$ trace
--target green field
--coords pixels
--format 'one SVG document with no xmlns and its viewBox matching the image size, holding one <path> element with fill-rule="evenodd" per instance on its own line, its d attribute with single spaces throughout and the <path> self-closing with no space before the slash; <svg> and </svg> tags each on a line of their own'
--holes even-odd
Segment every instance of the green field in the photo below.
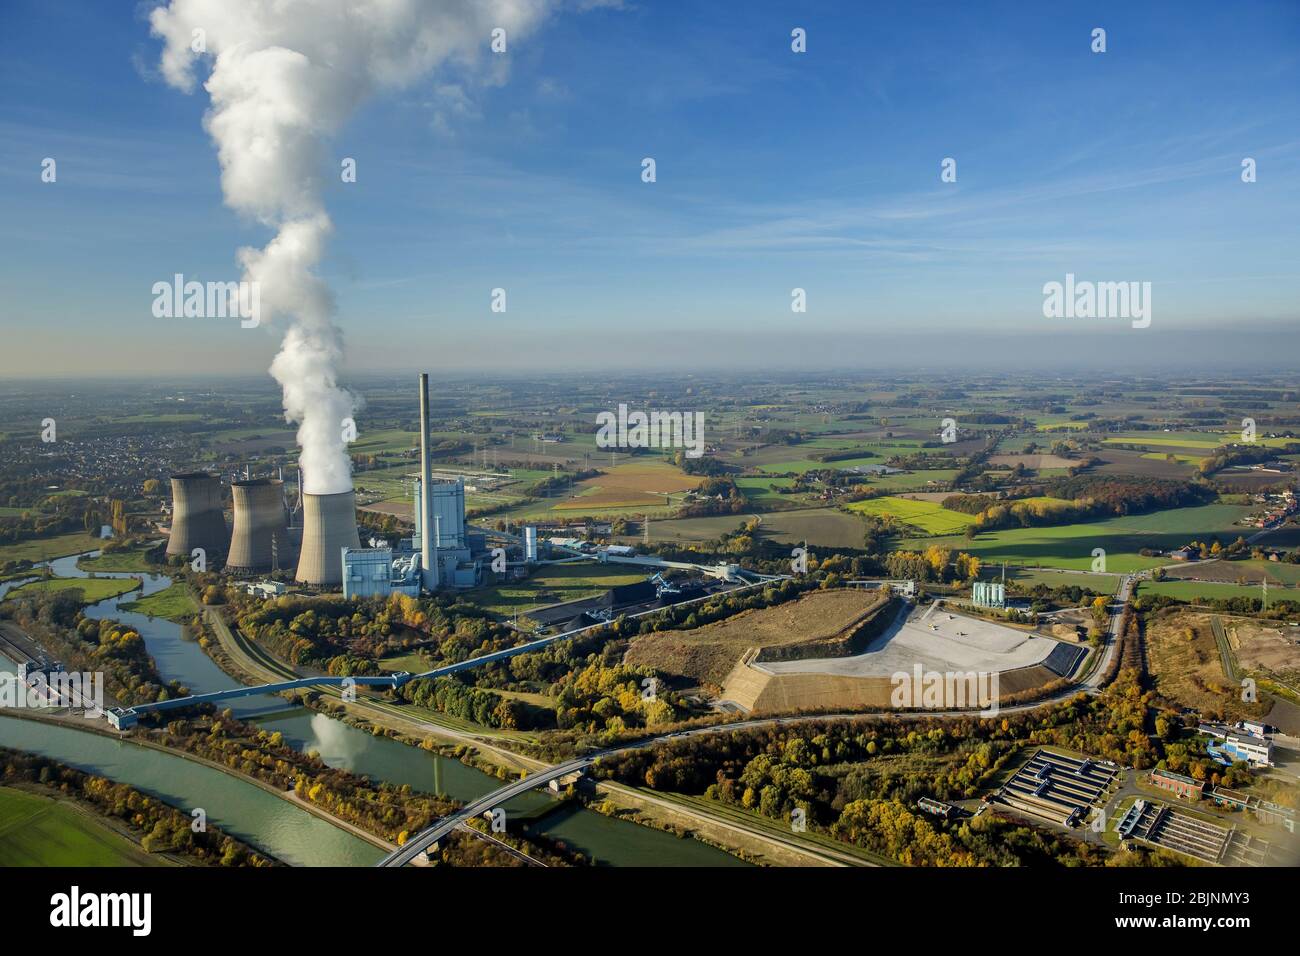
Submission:
<svg viewBox="0 0 1300 956">
<path fill-rule="evenodd" d="M 735 483 L 749 501 L 756 506 L 771 507 L 804 501 L 803 495 L 779 494 L 770 488 L 774 485 L 780 488 L 791 488 L 795 482 L 789 477 L 765 476 L 749 476 L 735 479 Z"/>
<path fill-rule="evenodd" d="M 1240 433 L 1228 433 L 1224 434 L 1185 432 L 1183 433 L 1160 433 L 1153 437 L 1146 433 L 1138 433 L 1125 436 L 1107 438 L 1103 440 L 1103 444 L 1122 445 L 1137 445 L 1155 447 L 1197 448 L 1211 450 L 1224 445 L 1242 443 Z M 1258 437 L 1255 444 L 1271 447 L 1283 447 L 1289 443 L 1300 441 L 1296 439 Z"/>
<path fill-rule="evenodd" d="M 35 592 L 78 590 L 82 592 L 82 602 L 89 604 L 130 592 L 140 587 L 141 581 L 136 578 L 50 578 L 28 583 L 8 592 L 6 599 Z"/>
<path fill-rule="evenodd" d="M 3 786 L 0 790 L 0 867 L 58 866 L 77 867 L 157 866 L 169 864 L 167 860 L 149 855 L 132 841 L 71 804 Z"/>
<path fill-rule="evenodd" d="M 13 560 L 25 560 L 37 562 L 68 555 L 98 549 L 102 542 L 98 537 L 84 533 L 70 533 L 46 538 L 31 539 L 10 544 L 0 545 L 0 564 Z"/>
<path fill-rule="evenodd" d="M 1241 597 L 1261 599 L 1263 592 L 1259 585 L 1244 586 L 1230 583 L 1191 581 L 1166 581 L 1157 582 L 1142 582 L 1139 587 L 1141 594 L 1165 595 L 1183 601 L 1227 599 Z M 1300 589 L 1292 588 L 1286 589 L 1270 585 L 1268 592 L 1269 603 L 1283 600 L 1300 601 Z"/>
<path fill-rule="evenodd" d="M 847 506 L 849 510 L 877 516 L 890 515 L 899 521 L 934 535 L 943 535 L 959 532 L 974 521 L 974 516 L 946 509 L 940 503 L 888 496 L 853 503 Z"/>
<path fill-rule="evenodd" d="M 121 572 L 141 572 L 155 570 L 156 566 L 147 561 L 146 554 L 154 545 L 150 544 L 144 547 L 104 553 L 96 557 L 82 557 L 77 563 L 78 568 L 88 571 Z"/>
<path fill-rule="evenodd" d="M 881 459 L 875 455 L 870 457 L 854 458 L 825 462 L 804 458 L 771 463 L 757 466 L 759 470 L 767 474 L 802 474 L 812 470 L 827 469 L 850 469 L 854 467 L 875 464 L 881 464 Z"/>
<path fill-rule="evenodd" d="M 168 587 L 149 596 L 121 605 L 121 609 L 180 622 L 188 621 L 198 612 L 198 606 L 191 596 L 188 587 L 182 583 L 173 583 Z"/>
<path fill-rule="evenodd" d="M 1230 542 L 1247 530 L 1233 523 L 1249 514 L 1249 507 L 1220 504 L 1212 504 L 1061 526 L 1012 529 L 981 533 L 974 541 L 961 537 L 906 539 L 898 547 L 914 550 L 937 544 L 976 555 L 985 561 L 1006 561 L 1010 564 L 1084 570 L 1091 569 L 1094 547 L 1106 550 L 1106 571 L 1123 573 L 1171 563 L 1167 557 L 1143 557 L 1138 553 L 1141 548 L 1168 550 L 1182 545 L 1193 539 L 1207 541 L 1217 536 L 1221 541 Z"/>
</svg>

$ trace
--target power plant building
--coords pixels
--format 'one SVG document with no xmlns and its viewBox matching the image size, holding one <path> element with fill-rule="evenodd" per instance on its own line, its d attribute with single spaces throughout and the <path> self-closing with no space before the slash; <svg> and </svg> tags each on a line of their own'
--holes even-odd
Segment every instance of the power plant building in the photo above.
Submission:
<svg viewBox="0 0 1300 956">
<path fill-rule="evenodd" d="M 258 572 L 278 569 L 287 565 L 291 559 L 287 517 L 283 493 L 283 482 L 274 479 L 263 478 L 233 482 L 232 487 L 234 523 L 233 530 L 226 566 L 228 570 Z"/>
<path fill-rule="evenodd" d="M 361 549 L 356 521 L 354 491 L 349 491 L 332 494 L 304 493 L 302 503 L 302 542 L 296 577 L 299 582 L 322 586 L 339 586 L 343 580 L 343 549 Z"/>
<path fill-rule="evenodd" d="M 222 509 L 222 493 L 220 480 L 215 476 L 204 471 L 171 475 L 172 499 L 172 522 L 166 552 L 167 556 L 182 555 L 188 558 L 197 547 L 209 555 L 223 552 L 227 546 L 229 534 Z"/>
<path fill-rule="evenodd" d="M 418 555 L 414 553 L 396 554 L 391 547 L 364 549 L 344 549 L 342 557 L 343 565 L 343 592 L 346 599 L 358 598 L 385 597 L 395 592 L 417 597 L 421 586 Z"/>
</svg>

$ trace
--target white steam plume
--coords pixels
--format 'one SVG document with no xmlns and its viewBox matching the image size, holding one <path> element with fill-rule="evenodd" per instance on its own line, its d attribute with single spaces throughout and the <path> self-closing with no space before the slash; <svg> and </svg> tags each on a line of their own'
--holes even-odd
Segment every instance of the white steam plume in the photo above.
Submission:
<svg viewBox="0 0 1300 956">
<path fill-rule="evenodd" d="M 314 272 L 332 228 L 321 198 L 329 161 L 325 143 L 374 92 L 404 86 L 448 60 L 470 65 L 488 55 L 492 29 L 503 27 L 510 43 L 533 28 L 545 13 L 550 0 L 172 0 L 149 15 L 153 33 L 164 41 L 160 68 L 169 84 L 188 92 L 194 88 L 194 64 L 205 57 L 212 65 L 205 87 L 212 102 L 204 123 L 217 148 L 225 203 L 277 231 L 265 249 L 240 249 L 246 280 L 259 282 L 263 317 L 286 316 L 290 323 L 270 372 L 282 384 L 286 419 L 297 422 L 305 491 L 321 495 L 351 489 L 350 463 L 343 437 L 343 422 L 355 409 L 353 396 L 337 384 L 337 366 L 342 354 L 341 332 L 333 322 L 334 302 L 325 284 Z"/>
</svg>

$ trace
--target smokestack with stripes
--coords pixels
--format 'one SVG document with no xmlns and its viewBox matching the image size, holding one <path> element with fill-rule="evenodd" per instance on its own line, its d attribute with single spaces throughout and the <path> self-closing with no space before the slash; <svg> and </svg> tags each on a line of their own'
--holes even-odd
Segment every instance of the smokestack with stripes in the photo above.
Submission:
<svg viewBox="0 0 1300 956">
<path fill-rule="evenodd" d="M 264 478 L 236 482 L 232 485 L 234 526 L 226 568 L 230 570 L 257 571 L 277 569 L 287 563 L 290 549 L 283 493 L 283 481 Z"/>
<path fill-rule="evenodd" d="M 302 505 L 303 527 L 300 558 L 295 578 L 300 582 L 315 585 L 334 586 L 342 584 L 342 548 L 360 549 L 360 543 L 356 523 L 354 490 L 330 494 L 304 493 Z"/>
<path fill-rule="evenodd" d="M 421 580 L 425 591 L 435 591 L 440 586 L 436 555 L 436 528 L 432 513 L 431 468 L 429 449 L 429 435 L 430 429 L 428 399 L 428 373 L 419 373 L 420 442 L 421 454 L 420 491 Z"/>
<path fill-rule="evenodd" d="M 180 555 L 190 557 L 194 548 L 202 548 L 209 557 L 220 552 L 226 547 L 228 533 L 222 509 L 222 495 L 220 482 L 216 476 L 203 472 L 171 475 L 173 509 L 171 528 L 166 552 L 167 556 Z"/>
</svg>

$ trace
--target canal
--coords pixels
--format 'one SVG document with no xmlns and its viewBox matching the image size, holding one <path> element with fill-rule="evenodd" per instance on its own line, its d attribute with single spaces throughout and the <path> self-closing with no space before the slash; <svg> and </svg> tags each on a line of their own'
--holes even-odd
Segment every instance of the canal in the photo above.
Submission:
<svg viewBox="0 0 1300 956">
<path fill-rule="evenodd" d="M 186 810 L 203 806 L 212 822 L 249 843 L 295 865 L 370 865 L 382 854 L 372 845 L 251 784 L 197 763 L 84 731 L 11 718 L 0 718 L 0 744 L 43 754 L 89 772 L 125 782 Z M 235 715 L 282 734 L 285 742 L 304 752 L 315 752 L 328 766 L 468 802 L 500 786 L 501 780 L 458 761 L 369 733 L 312 710 L 289 706 L 282 697 L 262 695 L 229 702 Z M 738 858 L 700 842 L 603 815 L 571 803 L 563 804 L 541 791 L 529 791 L 506 804 L 507 818 L 523 819 L 523 834 L 561 840 L 601 866 L 745 866 Z M 154 574 L 97 572 L 97 576 L 142 578 L 144 588 L 85 608 L 87 617 L 116 619 L 138 630 L 164 679 L 179 681 L 196 694 L 242 686 L 211 660 L 184 626 L 120 607 L 171 585 L 170 577 Z M 52 560 L 52 572 L 61 577 L 87 577 L 76 563 L 88 553 Z M 0 583 L 0 596 L 20 583 Z M 0 665 L 12 672 L 13 662 L 0 658 Z M 317 828 L 332 831 L 326 839 Z"/>
</svg>

